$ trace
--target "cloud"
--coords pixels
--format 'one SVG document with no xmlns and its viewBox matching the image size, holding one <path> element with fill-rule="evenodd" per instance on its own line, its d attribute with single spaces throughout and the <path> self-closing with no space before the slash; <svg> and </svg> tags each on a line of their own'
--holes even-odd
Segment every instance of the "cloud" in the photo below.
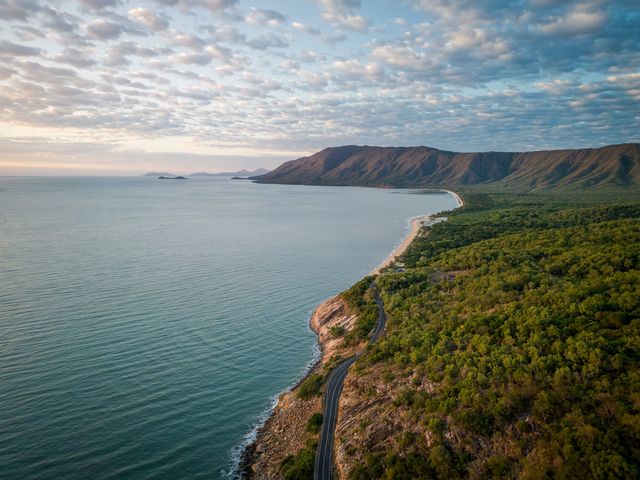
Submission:
<svg viewBox="0 0 640 480">
<path fill-rule="evenodd" d="M 326 13 L 332 15 L 346 15 L 351 13 L 355 10 L 359 9 L 362 5 L 362 0 L 318 0 Z"/>
<path fill-rule="evenodd" d="M 229 61 L 232 56 L 231 51 L 222 47 L 214 45 L 210 45 L 198 52 L 182 52 L 174 54 L 170 57 L 171 60 L 181 64 L 207 65 L 215 59 L 225 62 Z"/>
<path fill-rule="evenodd" d="M 244 44 L 247 36 L 241 33 L 233 26 L 225 23 L 226 24 L 210 25 L 206 25 L 202 29 L 210 33 L 210 39 L 214 42 L 225 42 L 235 44 Z"/>
<path fill-rule="evenodd" d="M 295 56 L 296 60 L 301 63 L 320 63 L 326 59 L 325 55 L 319 54 L 318 52 L 310 50 L 304 50 L 299 53 Z"/>
<path fill-rule="evenodd" d="M 366 78 L 373 80 L 381 80 L 384 75 L 384 69 L 379 64 L 371 62 L 366 64 L 363 64 L 356 60 L 347 60 L 345 61 L 336 61 L 333 65 L 335 72 L 341 77 L 349 80 L 356 81 Z"/>
<path fill-rule="evenodd" d="M 121 66 L 130 64 L 128 57 L 133 56 L 147 58 L 156 57 L 162 55 L 172 54 L 174 51 L 168 48 L 143 47 L 139 43 L 130 41 L 122 41 L 111 47 L 107 52 L 103 59 L 103 64 L 109 66 Z"/>
<path fill-rule="evenodd" d="M 355 11 L 359 9 L 362 4 L 362 0 L 318 0 L 323 10 L 322 18 L 333 25 L 337 25 L 347 29 L 365 33 L 370 27 L 370 22 L 362 16 L 356 14 Z"/>
<path fill-rule="evenodd" d="M 342 33 L 338 32 L 333 32 L 335 33 L 323 33 L 320 35 L 320 39 L 324 42 L 330 44 L 336 44 L 342 42 L 346 39 L 346 35 Z"/>
<path fill-rule="evenodd" d="M 275 27 L 285 22 L 286 20 L 286 16 L 279 12 L 274 10 L 264 9 L 258 9 L 251 7 L 249 14 L 246 15 L 245 20 L 248 24 L 255 25 L 266 25 L 271 27 Z"/>
<path fill-rule="evenodd" d="M 137 36 L 144 36 L 147 34 L 139 23 L 131 21 L 128 17 L 112 12 L 103 12 L 101 17 L 90 21 L 84 25 L 84 29 L 89 38 L 97 40 L 108 40 L 117 38 L 123 34 L 127 34 Z"/>
<path fill-rule="evenodd" d="M 143 25 L 148 29 L 156 32 L 166 30 L 169 26 L 169 22 L 167 18 L 149 9 L 138 7 L 139 8 L 130 9 L 128 13 L 133 20 Z"/>
<path fill-rule="evenodd" d="M 27 41 L 32 41 L 37 39 L 41 39 L 46 37 L 45 33 L 41 30 L 33 27 L 21 25 L 15 28 L 14 31 L 16 35 L 20 40 Z"/>
<path fill-rule="evenodd" d="M 83 140 L 50 139 L 43 136 L 32 136 L 27 138 L 0 137 L 0 149 L 3 153 L 3 158 L 0 162 L 0 169 L 11 175 L 37 174 L 42 175 L 55 175 L 64 172 L 90 172 L 94 175 L 99 174 L 109 174 L 140 175 L 151 170 L 170 170 L 176 167 L 176 173 L 188 174 L 198 171 L 234 171 L 241 167 L 253 169 L 260 167 L 273 168 L 290 157 L 281 155 L 240 155 L 232 154 L 222 155 L 166 152 L 159 148 L 149 151 L 138 148 L 128 148 L 119 146 L 114 142 L 90 138 Z"/>
<path fill-rule="evenodd" d="M 283 37 L 279 35 L 270 32 L 248 40 L 244 43 L 252 48 L 259 50 L 264 50 L 270 48 L 285 48 L 289 46 L 289 42 Z"/>
<path fill-rule="evenodd" d="M 636 26 L 640 8 L 630 0 L 611 1 L 495 0 L 483 1 L 408 0 L 401 11 L 383 2 L 375 5 L 357 0 L 316 0 L 320 12 L 314 17 L 297 17 L 298 9 L 285 3 L 185 0 L 114 1 L 81 3 L 0 0 L 0 56 L 0 117 L 4 123 L 31 129 L 46 128 L 58 135 L 93 135 L 142 143 L 157 139 L 172 148 L 183 139 L 209 147 L 228 149 L 247 148 L 302 151 L 339 143 L 427 144 L 455 150 L 514 149 L 573 146 L 634 140 L 640 135 L 640 33 Z"/>
<path fill-rule="evenodd" d="M 298 22 L 294 21 L 293 23 L 292 21 L 292 27 L 297 30 L 305 33 L 311 35 L 320 35 L 321 31 L 318 29 L 308 25 Z"/>
<path fill-rule="evenodd" d="M 209 9 L 213 11 L 219 11 L 233 6 L 237 4 L 238 0 L 199 0 L 195 3 Z"/>
<path fill-rule="evenodd" d="M 565 37 L 594 34 L 600 31 L 608 18 L 604 12 L 594 12 L 572 11 L 563 16 L 550 18 L 545 23 L 539 24 L 537 28 L 540 33 L 544 35 L 556 37 Z"/>
<path fill-rule="evenodd" d="M 153 0 L 157 3 L 164 6 L 179 6 L 185 10 L 190 10 L 194 8 L 203 8 L 215 12 L 219 12 L 232 7 L 238 3 L 238 0 Z"/>
<path fill-rule="evenodd" d="M 192 48 L 193 49 L 199 49 L 203 47 L 206 43 L 203 39 L 195 35 L 183 32 L 177 32 L 173 37 L 173 43 L 179 46 Z"/>
<path fill-rule="evenodd" d="M 3 39 L 0 43 L 0 55 L 21 56 L 38 56 L 42 53 L 41 49 L 13 43 Z"/>
<path fill-rule="evenodd" d="M 46 18 L 42 24 L 44 28 L 63 34 L 75 32 L 78 28 L 78 24 L 81 20 L 81 18 L 75 15 L 60 11 L 51 7 L 45 6 L 42 11 Z"/>
<path fill-rule="evenodd" d="M 122 34 L 124 30 L 121 25 L 102 19 L 95 19 L 85 26 L 85 30 L 89 36 L 94 39 L 104 40 L 116 38 Z"/>
<path fill-rule="evenodd" d="M 80 0 L 80 2 L 89 8 L 98 10 L 103 9 L 109 7 L 113 7 L 118 4 L 118 0 Z"/>
<path fill-rule="evenodd" d="M 2 0 L 0 3 L 0 18 L 7 20 L 13 20 L 26 21 L 31 14 L 40 10 L 40 6 L 36 1 L 30 0 Z"/>
<path fill-rule="evenodd" d="M 90 52 L 83 51 L 72 47 L 70 47 L 54 57 L 53 60 L 59 63 L 68 64 L 78 68 L 88 68 L 93 66 L 97 63 Z"/>
</svg>

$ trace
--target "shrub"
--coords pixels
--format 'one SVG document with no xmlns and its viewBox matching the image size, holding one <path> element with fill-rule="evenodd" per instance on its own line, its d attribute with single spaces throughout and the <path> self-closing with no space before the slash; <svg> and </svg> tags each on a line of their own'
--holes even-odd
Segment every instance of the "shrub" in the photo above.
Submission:
<svg viewBox="0 0 640 480">
<path fill-rule="evenodd" d="M 313 478 L 314 463 L 315 459 L 315 449 L 307 447 L 301 450 L 295 455 L 288 456 L 281 464 L 281 469 L 285 480 L 312 480 Z"/>
<path fill-rule="evenodd" d="M 297 390 L 297 396 L 303 400 L 307 400 L 312 398 L 320 394 L 324 383 L 324 377 L 320 374 L 315 373 L 308 376 L 302 383 Z"/>
<path fill-rule="evenodd" d="M 323 417 L 322 413 L 316 412 L 309 419 L 306 426 L 306 430 L 311 433 L 316 434 L 318 433 L 322 424 Z"/>
</svg>

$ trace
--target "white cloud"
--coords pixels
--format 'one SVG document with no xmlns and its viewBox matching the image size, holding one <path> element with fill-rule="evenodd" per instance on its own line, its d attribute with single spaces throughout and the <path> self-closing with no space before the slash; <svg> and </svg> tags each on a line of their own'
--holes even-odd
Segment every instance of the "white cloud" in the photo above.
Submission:
<svg viewBox="0 0 640 480">
<path fill-rule="evenodd" d="M 370 22 L 362 16 L 356 14 L 355 11 L 359 9 L 362 4 L 362 0 L 318 0 L 323 9 L 323 19 L 331 24 L 340 26 L 347 29 L 362 32 L 366 32 L 370 26 Z"/>
<path fill-rule="evenodd" d="M 600 143 L 637 140 L 640 129 L 640 52 L 637 47 L 640 35 L 633 21 L 640 9 L 627 0 L 609 2 L 547 1 L 473 1 L 421 0 L 410 15 L 383 2 L 375 5 L 357 0 L 316 0 L 319 10 L 316 17 L 298 17 L 299 10 L 283 3 L 187 0 L 159 0 L 142 2 L 89 0 L 85 3 L 0 0 L 0 119 L 16 128 L 47 129 L 52 137 L 91 135 L 100 129 L 102 138 L 129 138 L 139 144 L 186 145 L 185 138 L 217 148 L 263 148 L 292 151 L 339 143 L 425 143 L 452 149 L 525 148 L 529 146 L 577 146 L 596 137 Z"/>
<path fill-rule="evenodd" d="M 336 72 L 344 75 L 351 80 L 356 80 L 365 78 L 374 79 L 381 79 L 384 74 L 384 69 L 379 64 L 371 62 L 364 64 L 356 60 L 346 60 L 344 61 L 338 61 L 334 62 L 333 66 Z"/>
<path fill-rule="evenodd" d="M 322 6 L 327 14 L 334 15 L 345 15 L 349 14 L 354 10 L 359 9 L 362 5 L 362 0 L 319 0 L 319 2 Z"/>
<path fill-rule="evenodd" d="M 260 9 L 251 7 L 249 14 L 246 15 L 245 20 L 248 23 L 254 25 L 266 25 L 271 27 L 275 27 L 285 22 L 286 20 L 286 16 L 279 12 L 274 10 L 266 9 Z"/>
<path fill-rule="evenodd" d="M 189 10 L 195 8 L 204 8 L 214 12 L 219 12 L 232 7 L 238 3 L 238 0 L 154 0 L 155 2 L 165 6 L 179 6 L 185 10 Z"/>
<path fill-rule="evenodd" d="M 537 28 L 540 33 L 544 35 L 560 37 L 564 37 L 593 34 L 599 32 L 604 25 L 607 19 L 606 14 L 603 12 L 572 11 L 563 16 L 551 17 L 545 23 L 539 24 Z"/>
<path fill-rule="evenodd" d="M 177 32 L 173 37 L 172 42 L 177 45 L 184 47 L 187 47 L 195 49 L 199 49 L 204 46 L 206 42 L 201 38 L 195 35 L 183 32 Z"/>
<path fill-rule="evenodd" d="M 169 27 L 169 23 L 168 19 L 151 10 L 139 7 L 138 8 L 130 9 L 128 13 L 131 18 L 144 26 L 148 29 L 156 32 L 165 30 Z"/>
<path fill-rule="evenodd" d="M 169 60 L 182 64 L 207 65 L 213 60 L 213 56 L 207 52 L 200 53 L 194 52 L 181 52 L 171 56 Z"/>
<path fill-rule="evenodd" d="M 206 8 L 216 11 L 222 10 L 233 6 L 237 4 L 238 0 L 198 0 L 194 2 Z"/>
<path fill-rule="evenodd" d="M 292 27 L 297 30 L 311 35 L 318 35 L 322 32 L 320 30 L 309 25 L 294 21 L 293 23 L 292 21 Z"/>
</svg>

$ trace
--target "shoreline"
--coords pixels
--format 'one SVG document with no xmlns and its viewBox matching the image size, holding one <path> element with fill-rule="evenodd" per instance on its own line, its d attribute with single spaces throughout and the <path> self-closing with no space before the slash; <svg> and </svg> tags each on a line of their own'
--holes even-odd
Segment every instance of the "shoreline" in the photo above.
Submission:
<svg viewBox="0 0 640 480">
<path fill-rule="evenodd" d="M 230 474 L 230 478 L 259 480 L 275 478 L 280 478 L 273 474 L 287 454 L 292 454 L 304 447 L 306 438 L 306 424 L 311 414 L 320 410 L 322 405 L 322 398 L 318 397 L 302 400 L 297 397 L 297 389 L 308 376 L 321 371 L 325 364 L 337 353 L 352 355 L 363 343 L 350 346 L 345 349 L 340 348 L 341 338 L 336 338 L 331 332 L 331 327 L 342 326 L 347 331 L 352 330 L 358 317 L 351 313 L 339 294 L 320 303 L 313 311 L 309 320 L 309 327 L 317 336 L 316 354 L 301 377 L 297 379 L 293 386 L 278 394 L 276 401 L 266 410 L 261 422 L 245 437 L 249 442 L 243 445 L 237 464 Z M 254 465 L 259 465 L 263 470 L 254 470 Z"/>
<path fill-rule="evenodd" d="M 400 244 L 394 248 L 388 256 L 378 265 L 371 271 L 369 275 L 377 275 L 385 268 L 389 267 L 395 260 L 395 258 L 403 254 L 419 233 L 421 228 L 424 227 L 430 226 L 443 220 L 437 220 L 444 217 L 438 217 L 435 213 L 412 217 L 409 219 L 411 223 L 411 227 L 410 231 Z M 441 190 L 452 195 L 458 204 L 457 209 L 465 205 L 461 197 L 455 192 L 448 190 Z"/>
<path fill-rule="evenodd" d="M 287 408 L 291 398 L 296 390 L 307 377 L 322 367 L 332 353 L 331 344 L 326 335 L 323 334 L 322 327 L 336 320 L 336 308 L 324 316 L 324 321 L 318 318 L 321 311 L 339 299 L 339 293 L 316 306 L 310 315 L 308 323 L 309 327 L 317 336 L 317 343 L 313 358 L 307 365 L 300 377 L 287 389 L 279 393 L 273 398 L 269 407 L 261 416 L 258 423 L 245 437 L 243 443 L 238 447 L 239 453 L 237 462 L 228 478 L 235 479 L 249 479 L 256 478 L 256 474 L 251 467 L 258 461 L 257 448 L 265 439 L 264 437 L 272 434 L 273 424 L 277 422 L 276 416 L 282 415 L 282 411 Z M 398 256 L 402 255 L 424 227 L 446 220 L 446 217 L 439 217 L 435 213 L 416 216 L 409 219 L 411 223 L 411 230 L 380 264 L 373 269 L 368 275 L 376 275 L 393 263 Z M 455 209 L 465 206 L 463 200 L 457 193 L 447 190 L 441 190 L 452 195 L 459 205 Z"/>
<path fill-rule="evenodd" d="M 463 207 L 464 206 L 464 202 L 460 196 L 460 195 L 455 192 L 448 190 L 441 190 L 448 193 L 454 197 L 458 203 L 458 207 L 457 208 Z"/>
<path fill-rule="evenodd" d="M 390 266 L 398 256 L 402 255 L 417 236 L 420 230 L 423 226 L 427 226 L 434 223 L 435 219 L 433 215 L 424 215 L 410 218 L 411 226 L 411 230 L 398 246 L 394 248 L 390 254 L 377 266 L 371 271 L 369 275 L 375 275 L 380 274 L 382 270 Z"/>
</svg>

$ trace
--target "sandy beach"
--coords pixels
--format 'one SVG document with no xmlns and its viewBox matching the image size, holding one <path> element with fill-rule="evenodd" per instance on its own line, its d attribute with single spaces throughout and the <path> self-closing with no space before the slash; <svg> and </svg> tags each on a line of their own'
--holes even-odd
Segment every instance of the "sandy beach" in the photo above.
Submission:
<svg viewBox="0 0 640 480">
<path fill-rule="evenodd" d="M 396 257 L 400 256 L 408 247 L 418 234 L 421 228 L 425 225 L 432 223 L 435 218 L 431 215 L 423 215 L 411 219 L 411 231 L 399 245 L 387 256 L 383 262 L 378 265 L 375 269 L 371 271 L 370 275 L 375 275 L 380 273 L 385 268 L 389 266 L 394 262 Z"/>
<path fill-rule="evenodd" d="M 383 262 L 378 265 L 375 269 L 371 271 L 370 275 L 375 275 L 380 273 L 385 268 L 392 264 L 397 256 L 401 256 L 418 234 L 422 227 L 431 225 L 440 221 L 433 215 L 422 215 L 410 219 L 411 223 L 411 228 L 410 232 L 404 240 L 387 256 Z M 463 206 L 464 203 L 460 196 L 456 193 L 448 190 L 443 190 L 452 195 L 458 203 L 458 208 Z"/>
<path fill-rule="evenodd" d="M 448 190 L 443 190 L 446 192 L 450 194 L 455 198 L 459 205 L 457 206 L 459 207 L 463 207 L 464 205 L 464 203 L 461 197 L 456 193 L 452 191 Z"/>
</svg>

